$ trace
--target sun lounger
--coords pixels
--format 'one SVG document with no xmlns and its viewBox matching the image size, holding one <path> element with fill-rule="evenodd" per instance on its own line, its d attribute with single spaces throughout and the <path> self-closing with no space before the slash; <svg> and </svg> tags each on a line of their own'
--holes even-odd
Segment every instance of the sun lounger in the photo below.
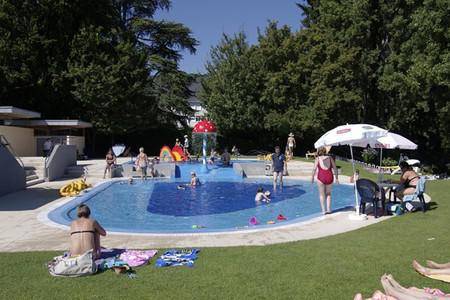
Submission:
<svg viewBox="0 0 450 300">
<path fill-rule="evenodd" d="M 311 157 L 311 158 L 315 158 L 317 156 L 317 152 L 312 152 L 308 151 L 305 155 L 305 158 L 308 159 Z"/>
</svg>

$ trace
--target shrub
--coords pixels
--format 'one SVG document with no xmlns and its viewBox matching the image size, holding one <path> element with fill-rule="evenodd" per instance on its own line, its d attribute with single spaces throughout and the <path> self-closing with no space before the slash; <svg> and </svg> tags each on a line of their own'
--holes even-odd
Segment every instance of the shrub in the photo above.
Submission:
<svg viewBox="0 0 450 300">
<path fill-rule="evenodd" d="M 377 152 L 376 150 L 371 148 L 366 148 L 368 149 L 364 149 L 361 153 L 361 155 L 365 163 L 375 163 L 375 161 L 377 157 Z"/>
<path fill-rule="evenodd" d="M 382 165 L 385 166 L 397 166 L 398 162 L 398 161 L 390 157 L 387 157 L 382 160 Z"/>
</svg>

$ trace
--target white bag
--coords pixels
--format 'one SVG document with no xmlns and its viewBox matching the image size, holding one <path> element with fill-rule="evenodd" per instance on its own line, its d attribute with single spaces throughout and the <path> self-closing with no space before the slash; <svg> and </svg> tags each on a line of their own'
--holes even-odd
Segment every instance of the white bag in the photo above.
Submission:
<svg viewBox="0 0 450 300">
<path fill-rule="evenodd" d="M 87 252 L 81 255 L 72 257 L 56 256 L 48 265 L 49 273 L 53 276 L 73 277 L 77 277 L 94 274 L 97 271 L 97 267 L 93 258 L 93 250 L 88 250 Z"/>
</svg>

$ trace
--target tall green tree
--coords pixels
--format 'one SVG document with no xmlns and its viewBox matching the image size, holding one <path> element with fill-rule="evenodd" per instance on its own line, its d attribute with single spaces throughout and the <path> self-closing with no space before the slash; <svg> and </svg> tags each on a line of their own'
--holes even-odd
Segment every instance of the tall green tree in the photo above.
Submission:
<svg viewBox="0 0 450 300">
<path fill-rule="evenodd" d="M 383 72 L 379 79 L 379 86 L 391 104 L 387 126 L 395 131 L 400 131 L 414 138 L 419 144 L 419 150 L 428 158 L 441 165 L 448 162 L 450 151 L 449 123 L 450 117 L 450 34 L 449 22 L 450 18 L 450 9 L 448 1 L 431 1 L 412 2 L 414 6 L 410 8 L 407 16 L 396 16 L 391 24 L 389 31 L 391 37 L 390 46 L 391 52 L 383 68 Z"/>
<path fill-rule="evenodd" d="M 67 69 L 67 57 L 71 51 L 70 47 L 73 38 L 83 26 L 103 26 L 109 29 L 112 25 L 111 8 L 107 1 L 102 0 L 89 2 L 80 0 L 69 1 L 57 0 L 48 0 L 38 1 L 27 0 L 23 1 L 0 1 L 0 103 L 11 104 L 40 111 L 46 116 L 57 117 L 63 117 L 64 110 L 58 109 L 59 105 L 68 109 L 65 116 L 70 115 L 71 108 L 77 106 L 70 102 L 70 92 L 66 89 L 66 85 L 57 80 L 60 74 Z"/>
<path fill-rule="evenodd" d="M 181 58 L 181 51 L 195 52 L 198 41 L 193 37 L 190 29 L 180 23 L 163 20 L 156 20 L 152 17 L 158 9 L 167 10 L 171 8 L 171 1 L 167 0 L 112 0 L 115 9 L 120 18 L 120 27 L 135 36 L 135 46 L 146 54 L 150 77 L 146 89 L 147 93 L 158 100 L 156 119 L 161 124 L 185 124 L 186 117 L 193 113 L 188 104 L 185 100 L 190 96 L 191 92 L 188 87 L 192 82 L 193 78 L 178 69 L 178 63 Z"/>
<path fill-rule="evenodd" d="M 191 77 L 179 70 L 178 65 L 182 49 L 194 52 L 197 42 L 192 36 L 190 29 L 179 23 L 153 20 L 156 9 L 168 9 L 171 1 L 147 0 L 122 1 L 110 0 L 88 1 L 81 0 L 67 1 L 62 0 L 24 1 L 0 1 L 0 97 L 0 103 L 41 111 L 45 117 L 68 117 L 81 118 L 93 122 L 98 131 L 108 134 L 122 134 L 136 130 L 142 130 L 163 124 L 173 126 L 192 112 L 184 100 L 191 94 L 188 88 Z"/>
<path fill-rule="evenodd" d="M 158 103 L 154 96 L 145 91 L 149 81 L 148 70 L 146 66 L 147 58 L 143 53 L 134 48 L 132 43 L 123 41 L 117 44 L 111 40 L 118 36 L 103 31 L 100 27 L 88 27 L 81 30 L 74 38 L 72 42 L 72 50 L 69 56 L 67 70 L 63 75 L 64 81 L 72 84 L 71 92 L 73 97 L 80 105 L 77 110 L 78 114 L 92 120 L 93 124 L 98 131 L 109 134 L 123 134 L 152 126 L 156 117 L 155 109 Z"/>
<path fill-rule="evenodd" d="M 208 75 L 202 82 L 203 90 L 200 96 L 204 100 L 208 114 L 217 124 L 222 134 L 233 134 L 233 132 L 245 132 L 249 130 L 260 132 L 264 130 L 264 121 L 265 111 L 263 103 L 261 101 L 261 92 L 264 83 L 259 76 L 260 74 L 259 70 L 260 66 L 255 60 L 251 60 L 252 50 L 247 41 L 245 34 L 241 32 L 232 37 L 224 35 L 220 43 L 211 49 L 211 57 L 206 66 Z"/>
<path fill-rule="evenodd" d="M 211 116 L 225 132 L 231 133 L 231 126 L 257 132 L 252 141 L 256 144 L 261 144 L 262 139 L 276 139 L 291 130 L 303 137 L 303 143 L 311 145 L 324 132 L 338 125 L 355 122 L 372 123 L 407 136 L 419 144 L 419 152 L 425 160 L 443 165 L 449 158 L 449 64 L 450 18 L 448 1 L 442 0 L 347 1 L 329 0 L 324 1 L 310 0 L 298 5 L 303 14 L 302 27 L 298 32 L 293 33 L 286 27 L 277 28 L 276 23 L 269 23 L 255 45 L 245 47 L 245 51 L 232 51 L 234 40 L 223 41 L 213 49 L 204 82 L 203 98 Z M 233 133 L 237 136 L 246 134 L 244 130 Z M 232 119 L 232 125 L 223 124 Z M 258 120 L 256 125 L 250 120 Z"/>
</svg>

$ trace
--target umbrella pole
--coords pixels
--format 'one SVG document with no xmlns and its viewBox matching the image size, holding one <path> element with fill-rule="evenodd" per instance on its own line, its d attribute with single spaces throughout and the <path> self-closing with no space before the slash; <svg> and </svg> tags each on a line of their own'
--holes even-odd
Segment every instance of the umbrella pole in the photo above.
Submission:
<svg viewBox="0 0 450 300">
<path fill-rule="evenodd" d="M 357 181 L 353 180 L 354 190 L 355 200 L 355 204 L 356 212 L 359 216 L 360 213 L 359 208 L 359 202 L 357 192 L 356 182 Z M 355 172 L 354 158 L 353 155 L 352 145 L 350 143 L 350 148 L 352 164 L 353 175 L 351 176 L 354 176 Z"/>
<path fill-rule="evenodd" d="M 382 182 L 383 178 L 382 167 L 382 162 L 383 152 L 383 148 L 380 148 L 380 162 L 379 171 L 378 178 L 378 182 Z"/>
</svg>

